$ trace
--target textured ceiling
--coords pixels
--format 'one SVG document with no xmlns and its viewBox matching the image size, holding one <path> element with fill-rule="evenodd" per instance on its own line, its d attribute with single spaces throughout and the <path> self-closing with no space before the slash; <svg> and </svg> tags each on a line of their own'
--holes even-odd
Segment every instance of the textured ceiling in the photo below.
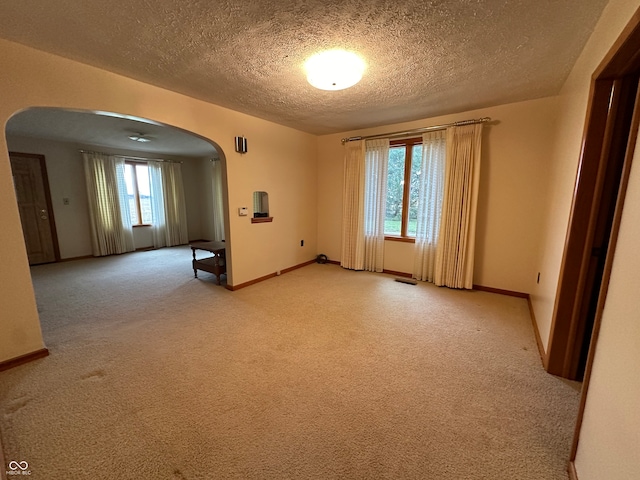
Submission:
<svg viewBox="0 0 640 480">
<path fill-rule="evenodd" d="M 188 157 L 218 157 L 218 153 L 211 143 L 197 136 L 174 127 L 169 127 L 143 119 L 117 116 L 100 112 L 83 112 L 52 108 L 31 108 L 15 115 L 7 121 L 6 131 L 7 135 L 19 135 L 99 147 L 108 147 L 132 151 Z M 130 134 L 142 133 L 152 141 L 146 143 L 135 142 L 129 139 Z"/>
<path fill-rule="evenodd" d="M 83 62 L 223 106 L 312 133 L 321 134 L 399 122 L 557 94 L 608 0 L 282 0 L 278 1 L 204 0 L 22 0 L 0 2 L 0 37 Z M 302 64 L 314 52 L 330 48 L 343 48 L 360 53 L 368 64 L 363 80 L 353 88 L 335 92 L 317 91 L 306 82 Z"/>
</svg>

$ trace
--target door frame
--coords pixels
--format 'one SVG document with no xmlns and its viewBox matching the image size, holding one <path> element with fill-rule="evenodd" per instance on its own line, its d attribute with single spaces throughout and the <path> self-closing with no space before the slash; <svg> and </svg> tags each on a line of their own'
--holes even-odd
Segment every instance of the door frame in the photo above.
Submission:
<svg viewBox="0 0 640 480">
<path fill-rule="evenodd" d="M 61 260 L 59 245 L 51 196 L 47 170 L 45 156 L 40 154 L 25 153 L 13 151 L 9 151 L 9 159 L 13 155 L 36 159 L 39 163 L 42 175 L 44 190 L 44 194 L 47 207 L 48 217 L 48 221 L 51 231 L 55 262 L 60 262 Z"/>
<path fill-rule="evenodd" d="M 572 379 L 572 367 L 576 353 L 581 346 L 582 338 L 577 338 L 576 333 L 580 328 L 580 315 L 591 252 L 591 246 L 600 205 L 599 196 L 606 172 L 608 148 L 614 136 L 620 133 L 609 131 L 611 122 L 607 122 L 610 112 L 611 89 L 623 78 L 638 74 L 640 70 L 640 53 L 637 47 L 640 43 L 640 9 L 638 9 L 600 64 L 592 76 L 582 147 L 568 228 L 555 303 L 546 363 L 548 373 Z M 626 158 L 622 173 L 609 244 L 595 318 L 590 351 L 594 348 L 597 338 L 602 305 L 606 296 L 610 270 L 607 266 L 611 263 L 615 250 L 615 242 L 629 174 L 631 158 Z M 637 133 L 637 119 L 633 118 L 628 134 L 633 144 Z"/>
<path fill-rule="evenodd" d="M 574 353 L 582 339 L 572 337 L 577 327 L 576 323 L 581 305 L 584 286 L 599 203 L 596 190 L 603 183 L 607 157 L 601 154 L 615 133 L 607 131 L 611 94 L 614 84 L 624 78 L 640 77 L 640 7 L 634 14 L 595 71 L 592 76 L 580 159 L 556 299 L 547 359 L 547 372 L 566 377 L 569 373 Z M 629 130 L 625 133 L 627 144 L 617 196 L 615 210 L 602 279 L 599 291 L 594 323 L 584 376 L 581 397 L 570 458 L 569 473 L 571 478 L 577 479 L 574 463 L 576 457 L 585 407 L 611 273 L 627 187 L 640 123 L 640 91 L 635 96 L 635 109 Z"/>
</svg>

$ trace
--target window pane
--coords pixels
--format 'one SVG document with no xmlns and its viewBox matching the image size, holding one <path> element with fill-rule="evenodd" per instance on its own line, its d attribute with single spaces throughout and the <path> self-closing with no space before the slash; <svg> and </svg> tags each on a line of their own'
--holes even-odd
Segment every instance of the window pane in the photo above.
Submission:
<svg viewBox="0 0 640 480">
<path fill-rule="evenodd" d="M 405 147 L 391 147 L 389 150 L 389 162 L 387 188 L 386 209 L 384 233 L 390 235 L 401 235 L 401 229 L 404 179 L 405 157 Z"/>
<path fill-rule="evenodd" d="M 422 154 L 422 144 L 417 145 L 413 145 L 412 151 L 410 185 L 409 208 L 408 226 L 407 231 L 407 236 L 416 237 L 416 231 L 418 203 L 419 185 L 421 172 Z"/>
<path fill-rule="evenodd" d="M 141 223 L 146 224 L 151 224 L 152 220 L 151 201 L 150 190 L 149 169 L 147 165 L 143 164 L 137 164 L 136 169 L 138 189 L 140 200 L 141 215 L 142 219 Z"/>
<path fill-rule="evenodd" d="M 133 165 L 129 164 L 125 164 L 125 180 L 127 191 L 128 202 L 131 218 L 132 224 L 136 225 L 139 223 L 138 214 L 135 195 L 134 178 Z"/>
</svg>

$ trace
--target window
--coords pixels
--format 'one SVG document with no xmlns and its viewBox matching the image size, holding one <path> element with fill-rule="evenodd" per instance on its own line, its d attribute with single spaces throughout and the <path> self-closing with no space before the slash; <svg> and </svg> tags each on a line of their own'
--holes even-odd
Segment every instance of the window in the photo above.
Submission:
<svg viewBox="0 0 640 480">
<path fill-rule="evenodd" d="M 384 234 L 392 239 L 415 239 L 416 233 L 420 171 L 422 159 L 422 138 L 390 141 L 387 186 L 386 208 Z"/>
<path fill-rule="evenodd" d="M 150 225 L 152 222 L 152 213 L 149 172 L 149 168 L 146 163 L 129 161 L 125 163 L 125 181 L 127 189 L 128 204 L 131 216 L 132 225 Z"/>
</svg>

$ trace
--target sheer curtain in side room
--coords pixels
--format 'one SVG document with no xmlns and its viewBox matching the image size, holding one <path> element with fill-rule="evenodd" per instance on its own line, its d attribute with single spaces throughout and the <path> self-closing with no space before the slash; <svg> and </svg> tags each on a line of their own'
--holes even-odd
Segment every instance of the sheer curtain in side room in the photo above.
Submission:
<svg viewBox="0 0 640 480">
<path fill-rule="evenodd" d="M 83 152 L 83 160 L 88 199 L 91 229 L 92 249 L 94 257 L 129 252 L 134 250 L 133 231 L 128 202 L 124 171 L 125 165 L 124 159 L 104 154 L 91 152 Z"/>
<path fill-rule="evenodd" d="M 156 248 L 186 244 L 188 243 L 188 236 L 184 190 L 180 163 L 164 161 L 165 162 L 149 161 L 149 166 L 151 189 L 152 222 L 154 247 Z"/>
<path fill-rule="evenodd" d="M 222 185 L 223 187 L 222 176 L 222 169 L 221 160 L 215 159 L 211 162 L 212 166 L 212 181 L 213 203 L 213 222 L 214 232 L 213 241 L 224 241 L 225 237 L 224 226 L 224 217 L 223 196 Z"/>
</svg>

